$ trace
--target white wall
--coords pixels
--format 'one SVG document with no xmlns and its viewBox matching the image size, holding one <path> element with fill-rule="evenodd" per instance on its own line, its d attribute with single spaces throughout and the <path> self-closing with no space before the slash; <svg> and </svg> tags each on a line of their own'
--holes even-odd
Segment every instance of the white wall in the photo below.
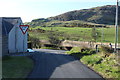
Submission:
<svg viewBox="0 0 120 80">
<path fill-rule="evenodd" d="M 1 31 L 0 34 L 0 58 L 2 55 L 2 40 Z"/>
<path fill-rule="evenodd" d="M 21 22 L 22 24 L 22 22 L 20 19 L 18 22 L 10 32 L 9 35 L 9 51 L 10 53 L 21 52 L 26 52 L 27 50 L 27 34 L 24 35 L 20 29 L 19 26 Z"/>
<path fill-rule="evenodd" d="M 23 34 L 19 27 L 19 25 L 20 25 L 22 21 L 20 19 L 19 22 L 17 26 L 17 30 L 16 28 L 17 32 L 16 33 L 17 37 L 16 44 L 18 52 L 26 52 L 27 50 L 27 33 L 25 34 Z"/>
<path fill-rule="evenodd" d="M 16 52 L 16 48 L 15 45 L 16 47 L 15 42 L 15 27 L 13 27 L 9 34 L 8 39 L 8 49 L 10 53 L 15 53 Z"/>
<path fill-rule="evenodd" d="M 2 77 L 2 24 L 1 21 L 2 23 L 2 18 L 0 18 L 0 80 Z"/>
<path fill-rule="evenodd" d="M 0 57 L 2 57 L 2 24 L 1 21 L 2 23 L 2 18 L 0 18 Z"/>
</svg>

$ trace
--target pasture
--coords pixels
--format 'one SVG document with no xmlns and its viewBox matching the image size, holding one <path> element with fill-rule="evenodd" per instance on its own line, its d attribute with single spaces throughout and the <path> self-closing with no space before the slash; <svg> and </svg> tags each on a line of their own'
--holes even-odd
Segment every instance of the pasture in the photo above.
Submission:
<svg viewBox="0 0 120 80">
<path fill-rule="evenodd" d="M 94 34 L 93 32 L 92 34 L 93 30 L 92 28 L 88 28 L 72 27 L 42 27 L 38 26 L 34 28 L 30 28 L 29 35 L 33 37 L 39 38 L 41 40 L 49 40 L 48 36 L 51 35 L 56 36 L 57 34 L 57 37 L 61 40 L 66 40 L 81 41 L 88 41 L 105 42 L 110 43 L 108 42 L 114 43 L 115 37 L 115 28 L 95 28 L 95 32 L 99 33 L 96 35 L 97 37 L 95 41 L 92 36 Z M 44 32 L 39 32 L 39 29 L 44 30 L 46 31 Z M 120 41 L 119 42 L 120 44 Z"/>
</svg>

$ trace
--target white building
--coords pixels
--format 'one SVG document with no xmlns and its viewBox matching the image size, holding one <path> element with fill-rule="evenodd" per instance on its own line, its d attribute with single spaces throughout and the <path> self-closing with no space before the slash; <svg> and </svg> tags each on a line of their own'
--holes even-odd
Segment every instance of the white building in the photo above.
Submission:
<svg viewBox="0 0 120 80">
<path fill-rule="evenodd" d="M 21 18 L 19 17 L 1 17 L 0 20 L 0 30 L 2 27 L 2 34 L 3 35 L 0 35 L 0 39 L 3 39 L 2 40 L 2 43 L 0 43 L 0 47 L 2 45 L 2 56 L 12 54 L 10 53 L 25 52 L 27 51 L 27 33 L 25 34 L 24 35 L 19 27 L 19 26 L 23 24 Z M 1 36 L 3 37 L 1 38 Z"/>
<path fill-rule="evenodd" d="M 0 58 L 2 55 L 2 22 L 1 24 L 2 20 L 0 17 Z"/>
</svg>

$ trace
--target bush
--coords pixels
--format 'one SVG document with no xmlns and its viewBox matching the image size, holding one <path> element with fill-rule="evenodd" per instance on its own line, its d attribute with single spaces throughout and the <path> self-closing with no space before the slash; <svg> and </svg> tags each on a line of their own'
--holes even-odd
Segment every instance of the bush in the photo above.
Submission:
<svg viewBox="0 0 120 80">
<path fill-rule="evenodd" d="M 81 48 L 79 47 L 74 47 L 69 51 L 76 52 L 81 52 Z"/>
<path fill-rule="evenodd" d="M 57 31 L 57 33 L 53 31 L 54 32 L 50 32 L 50 36 L 48 33 L 49 42 L 53 45 L 59 46 L 63 40 L 60 39 L 60 36 L 63 34 L 59 32 L 59 34 Z M 52 30 L 51 29 L 51 31 L 52 31 Z"/>
<path fill-rule="evenodd" d="M 101 46 L 100 49 L 101 52 L 108 53 L 113 53 L 113 49 L 109 48 L 111 47 L 105 46 Z"/>
<path fill-rule="evenodd" d="M 100 50 L 100 54 L 101 52 L 104 57 L 109 57 L 111 54 L 112 52 L 113 54 L 114 50 L 107 46 L 101 46 L 99 50 Z"/>
<path fill-rule="evenodd" d="M 86 50 L 81 53 L 83 54 L 90 55 L 96 53 L 94 50 Z"/>
<path fill-rule="evenodd" d="M 40 39 L 35 37 L 29 36 L 28 39 L 29 42 L 32 43 L 32 48 L 40 48 L 41 46 L 41 44 Z"/>
<path fill-rule="evenodd" d="M 68 54 L 79 53 L 79 54 L 88 55 L 96 53 L 95 50 L 94 50 L 90 48 L 82 47 L 84 48 L 78 47 L 74 47 L 69 51 L 67 52 Z"/>
<path fill-rule="evenodd" d="M 79 53 L 81 52 L 81 48 L 79 47 L 74 47 L 69 51 L 67 51 L 68 54 Z"/>
<path fill-rule="evenodd" d="M 57 50 L 57 48 L 49 47 L 42 47 L 39 49 L 50 49 Z"/>
<path fill-rule="evenodd" d="M 96 53 L 95 50 L 94 50 L 90 48 L 85 48 L 87 47 L 81 49 L 81 51 L 82 54 L 88 55 Z"/>
</svg>

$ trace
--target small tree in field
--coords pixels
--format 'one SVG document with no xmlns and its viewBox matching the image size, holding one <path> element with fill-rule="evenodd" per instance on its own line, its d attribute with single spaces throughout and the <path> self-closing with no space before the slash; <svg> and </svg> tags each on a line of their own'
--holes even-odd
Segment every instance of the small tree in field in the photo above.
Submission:
<svg viewBox="0 0 120 80">
<path fill-rule="evenodd" d="M 30 36 L 29 35 L 28 40 L 31 44 L 32 42 L 32 47 L 35 48 L 40 48 L 41 46 L 41 44 L 40 39 Z"/>
<path fill-rule="evenodd" d="M 100 34 L 100 32 L 95 29 L 97 28 L 93 27 L 92 29 L 91 36 L 94 42 L 97 42 L 98 38 L 101 37 Z"/>
<path fill-rule="evenodd" d="M 56 46 L 60 46 L 60 45 L 63 40 L 59 38 L 61 37 L 63 33 L 57 32 L 50 32 L 52 33 L 48 34 L 49 41 L 51 44 Z"/>
</svg>

